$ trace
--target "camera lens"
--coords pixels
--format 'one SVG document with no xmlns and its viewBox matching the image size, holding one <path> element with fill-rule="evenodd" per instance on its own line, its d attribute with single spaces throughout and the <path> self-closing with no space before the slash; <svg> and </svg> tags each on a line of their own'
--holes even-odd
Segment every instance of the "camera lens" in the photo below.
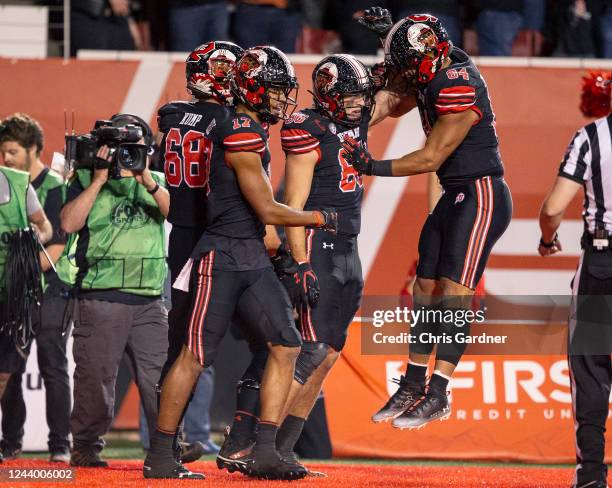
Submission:
<svg viewBox="0 0 612 488">
<path fill-rule="evenodd" d="M 135 171 L 141 171 L 146 168 L 147 154 L 148 148 L 146 145 L 133 143 L 124 143 L 119 145 L 115 156 L 115 160 L 120 168 L 123 169 Z"/>
<path fill-rule="evenodd" d="M 139 165 L 139 152 L 136 148 L 123 146 L 119 148 L 117 152 L 118 163 L 124 168 L 129 170 L 133 169 Z"/>
</svg>

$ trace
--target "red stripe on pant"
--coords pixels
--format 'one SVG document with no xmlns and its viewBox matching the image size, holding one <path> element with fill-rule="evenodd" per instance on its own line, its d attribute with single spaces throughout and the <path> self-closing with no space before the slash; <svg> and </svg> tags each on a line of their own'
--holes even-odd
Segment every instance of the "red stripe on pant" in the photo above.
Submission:
<svg viewBox="0 0 612 488">
<path fill-rule="evenodd" d="M 310 307 L 306 304 L 303 308 L 299 313 L 301 326 L 302 336 L 303 339 L 309 341 L 316 341 L 316 334 L 314 328 L 312 324 Z M 307 257 L 308 261 L 310 261 L 312 249 L 312 244 L 314 233 L 314 229 L 307 229 L 306 234 L 306 249 Z"/>
<path fill-rule="evenodd" d="M 203 367 L 204 364 L 203 330 L 206 313 L 210 299 L 212 284 L 212 270 L 214 259 L 214 251 L 210 251 L 205 258 L 200 260 L 200 264 L 198 268 L 198 284 L 196 292 L 196 299 L 193 306 L 188 331 L 188 348 L 194 355 Z"/>
<path fill-rule="evenodd" d="M 483 187 L 486 198 L 485 199 L 485 218 L 483 227 L 472 270 L 470 274 L 468 288 L 475 288 L 475 283 L 474 283 L 477 270 L 484 248 L 486 242 L 486 238 L 491 225 L 493 209 L 494 207 L 493 190 L 490 176 L 483 179 Z"/>
<path fill-rule="evenodd" d="M 471 234 L 464 262 L 464 266 L 460 280 L 460 284 L 469 288 L 473 288 L 473 283 L 479 260 L 482 254 L 487 233 L 490 226 L 493 202 L 492 186 L 489 176 L 475 181 L 477 193 L 477 212 Z"/>
</svg>

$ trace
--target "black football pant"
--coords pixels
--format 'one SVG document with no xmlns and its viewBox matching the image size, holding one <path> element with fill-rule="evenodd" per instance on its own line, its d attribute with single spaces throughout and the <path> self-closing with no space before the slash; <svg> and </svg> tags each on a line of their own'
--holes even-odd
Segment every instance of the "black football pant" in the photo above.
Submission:
<svg viewBox="0 0 612 488">
<path fill-rule="evenodd" d="M 607 466 L 604 462 L 605 450 L 605 440 L 604 436 L 612 381 L 612 363 L 611 358 L 612 346 L 612 251 L 597 252 L 587 248 L 583 254 L 573 285 L 573 302 L 570 317 L 570 335 L 569 362 L 576 443 L 576 471 L 574 483 L 578 486 L 597 480 L 607 480 Z"/>
<path fill-rule="evenodd" d="M 161 385 L 185 343 L 186 330 L 189 321 L 192 299 L 191 293 L 176 289 L 171 287 L 171 308 L 168 315 L 168 353 L 166 362 L 163 367 L 159 383 Z M 171 286 L 179 275 L 183 267 L 188 260 L 203 231 L 204 228 L 173 226 L 169 236 L 168 261 L 171 282 Z"/>
</svg>

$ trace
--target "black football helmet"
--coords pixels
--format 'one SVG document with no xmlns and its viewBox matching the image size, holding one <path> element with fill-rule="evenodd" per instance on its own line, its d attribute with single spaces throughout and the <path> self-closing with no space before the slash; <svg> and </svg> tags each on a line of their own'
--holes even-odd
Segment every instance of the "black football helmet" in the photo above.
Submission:
<svg viewBox="0 0 612 488">
<path fill-rule="evenodd" d="M 187 89 L 197 98 L 213 98 L 222 104 L 231 105 L 232 101 L 229 86 L 229 76 L 234 67 L 236 62 L 242 55 L 244 51 L 241 47 L 231 42 L 223 41 L 211 41 L 196 48 L 188 56 L 186 62 L 186 73 Z"/>
<path fill-rule="evenodd" d="M 321 60 L 314 69 L 312 75 L 314 104 L 331 119 L 336 122 L 351 126 L 359 125 L 364 115 L 371 111 L 373 99 L 373 84 L 369 72 L 362 62 L 351 55 L 345 54 L 329 55 Z M 355 109 L 360 109 L 358 113 Z"/>
<path fill-rule="evenodd" d="M 288 119 L 295 109 L 297 96 L 298 84 L 294 68 L 285 54 L 277 48 L 269 46 L 258 46 L 245 51 L 243 55 L 237 62 L 232 73 L 230 83 L 231 91 L 236 101 L 243 103 L 252 110 L 258 113 L 263 122 L 273 123 Z"/>
<path fill-rule="evenodd" d="M 387 35 L 384 46 L 385 62 L 388 66 L 399 71 L 412 82 L 423 85 L 431 81 L 451 52 L 453 46 L 445 29 L 437 18 L 428 14 L 416 14 L 407 17 L 396 23 Z"/>
</svg>

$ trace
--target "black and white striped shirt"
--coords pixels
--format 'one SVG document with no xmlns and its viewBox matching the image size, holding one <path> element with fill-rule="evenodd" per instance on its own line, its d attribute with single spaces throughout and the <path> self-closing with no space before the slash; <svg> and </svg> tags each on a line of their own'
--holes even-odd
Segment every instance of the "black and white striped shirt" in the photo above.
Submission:
<svg viewBox="0 0 612 488">
<path fill-rule="evenodd" d="M 608 232 L 612 232 L 612 113 L 606 117 L 597 120 L 579 130 L 569 145 L 559 170 L 559 175 L 583 184 L 585 192 L 583 218 L 588 232 L 593 233 L 598 226 L 604 226 Z"/>
</svg>

